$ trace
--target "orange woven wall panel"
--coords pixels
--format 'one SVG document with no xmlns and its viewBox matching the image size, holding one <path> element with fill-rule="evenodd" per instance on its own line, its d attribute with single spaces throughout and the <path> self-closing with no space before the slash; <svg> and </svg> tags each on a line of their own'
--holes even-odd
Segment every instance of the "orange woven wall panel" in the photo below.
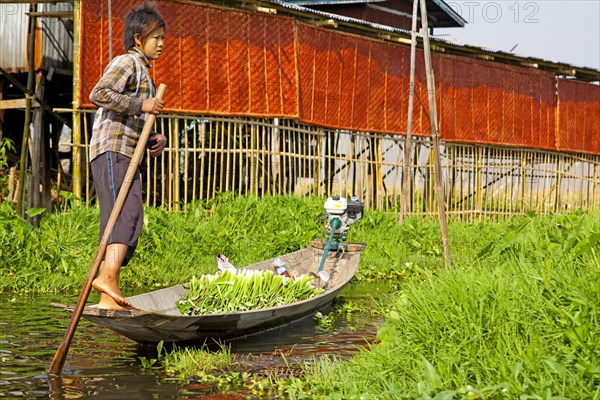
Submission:
<svg viewBox="0 0 600 400">
<path fill-rule="evenodd" d="M 386 132 L 407 132 L 407 120 L 409 85 L 410 55 L 410 50 L 405 46 L 388 45 L 387 49 L 388 55 L 388 67 L 386 77 L 386 111 L 385 109 Z"/>
<path fill-rule="evenodd" d="M 443 136 L 447 140 L 456 140 L 457 131 L 456 126 L 456 96 L 457 98 L 456 89 L 454 84 L 455 78 L 455 68 L 456 64 L 451 60 L 447 58 L 440 57 L 440 72 L 437 77 L 441 85 L 438 95 L 441 101 L 440 106 L 438 109 L 440 124 L 440 136 Z"/>
<path fill-rule="evenodd" d="M 501 64 L 488 69 L 488 81 L 487 85 L 488 89 L 488 95 L 487 100 L 488 104 L 487 111 L 487 132 L 486 137 L 489 142 L 501 144 L 503 139 L 502 134 L 504 130 L 502 113 L 504 92 L 504 71 L 501 67 Z"/>
<path fill-rule="evenodd" d="M 473 64 L 465 60 L 455 59 L 455 79 L 453 83 L 456 94 L 456 99 L 455 103 L 456 111 L 455 133 L 454 137 L 456 141 L 474 142 L 473 119 L 473 101 Z"/>
<path fill-rule="evenodd" d="M 182 26 L 177 7 L 157 7 L 165 21 L 167 33 L 165 37 L 163 52 L 159 61 L 154 63 L 153 67 L 150 71 L 154 81 L 158 84 L 163 83 L 167 85 L 167 89 L 164 99 L 166 108 L 173 110 L 184 110 L 186 106 L 181 91 L 181 77 L 185 74 L 181 56 L 182 52 L 180 40 L 181 34 L 193 26 Z M 130 4 L 125 8 L 119 10 L 116 15 L 122 18 L 134 4 Z M 123 27 L 123 22 L 113 21 L 113 26 L 118 26 Z M 120 54 L 124 49 L 120 48 L 115 55 Z"/>
<path fill-rule="evenodd" d="M 424 54 L 422 50 L 416 50 L 415 75 L 415 94 L 414 109 L 416 113 L 413 117 L 413 134 L 419 136 L 431 136 L 431 129 L 430 124 L 427 82 L 425 69 Z M 410 76 L 409 68 L 404 72 L 408 80 Z M 439 64 L 432 61 L 434 72 Z"/>
<path fill-rule="evenodd" d="M 165 83 L 168 87 L 165 97 L 166 111 L 177 112 L 238 115 L 298 117 L 298 109 L 294 19 L 182 1 L 157 1 L 157 9 L 164 19 L 167 27 L 164 50 L 161 59 L 155 62 L 151 72 L 156 84 Z M 90 106 L 89 93 L 98 80 L 109 61 L 108 10 L 105 2 L 83 0 L 81 4 L 83 33 L 80 60 L 80 98 L 83 106 Z M 125 0 L 112 0 L 113 57 L 122 53 L 123 20 L 126 13 L 140 2 Z"/>
<path fill-rule="evenodd" d="M 353 129 L 367 131 L 371 130 L 378 131 L 380 127 L 369 127 L 368 122 L 367 115 L 369 103 L 369 87 L 370 83 L 369 79 L 370 65 L 370 44 L 371 40 L 361 39 L 356 41 L 356 79 L 354 83 L 354 101 L 352 117 L 352 125 Z"/>
<path fill-rule="evenodd" d="M 354 36 L 344 35 L 340 35 L 339 51 L 337 53 L 341 63 L 341 79 L 342 85 L 340 94 L 341 98 L 340 104 L 340 108 L 338 112 L 340 117 L 339 127 L 348 127 L 349 130 L 352 125 L 354 106 L 356 75 L 356 43 L 359 39 Z"/>
<path fill-rule="evenodd" d="M 559 122 L 557 136 L 558 149 L 562 151 L 581 152 L 595 154 L 600 154 L 600 143 L 598 138 L 600 131 L 600 86 L 564 79 L 558 79 L 558 118 Z"/>
<path fill-rule="evenodd" d="M 221 27 L 221 30 L 226 30 L 229 39 L 227 45 L 227 67 L 226 76 L 228 80 L 228 92 L 229 102 L 228 107 L 232 110 L 251 110 L 250 99 L 250 90 L 248 78 L 249 67 L 248 62 L 248 48 L 246 43 L 240 39 L 248 36 L 250 21 L 248 15 L 240 13 L 232 13 L 228 14 L 227 25 Z"/>
<path fill-rule="evenodd" d="M 538 108 L 539 106 L 539 118 L 537 122 L 537 126 L 534 125 L 534 132 L 533 143 L 534 147 L 550 150 L 556 150 L 556 109 L 557 105 L 555 91 L 556 79 L 548 73 L 537 73 L 539 85 L 537 89 L 537 96 L 539 99 Z"/>
<path fill-rule="evenodd" d="M 103 36 L 102 23 L 102 18 L 91 18 L 90 13 L 97 13 L 101 16 L 103 14 L 102 8 L 106 2 L 97 3 L 95 10 L 89 10 L 90 1 L 83 1 L 81 5 L 83 32 L 80 37 L 80 64 L 79 101 L 80 105 L 90 105 L 89 94 L 96 82 L 101 77 L 103 68 L 106 64 L 102 57 L 101 50 L 104 47 L 98 45 L 102 40 Z"/>
<path fill-rule="evenodd" d="M 405 133 L 409 83 L 410 51 L 407 47 L 333 31 L 304 24 L 298 24 L 298 42 L 300 121 L 335 128 L 384 133 Z M 413 133 L 417 135 L 430 135 L 427 91 L 423 55 L 420 50 L 417 55 Z"/>
<path fill-rule="evenodd" d="M 514 123 L 514 112 L 515 108 L 513 84 L 513 74 L 506 68 L 503 74 L 502 108 L 501 110 L 502 116 L 502 130 L 500 133 L 501 139 L 499 140 L 499 144 L 511 145 L 512 141 L 512 134 Z"/>
<path fill-rule="evenodd" d="M 441 73 L 436 73 L 440 80 L 442 102 L 440 115 L 441 137 L 449 141 L 503 145 L 549 149 L 555 149 L 555 131 L 553 123 L 555 104 L 553 93 L 554 79 L 553 74 L 537 71 L 532 71 L 517 67 L 454 56 L 443 55 L 440 64 Z"/>
<path fill-rule="evenodd" d="M 568 80 L 558 79 L 558 118 L 557 147 L 560 151 L 577 151 L 578 148 L 574 140 L 575 139 L 576 125 L 576 117 L 578 98 L 577 100 L 576 92 L 577 86 Z"/>
<path fill-rule="evenodd" d="M 600 154 L 600 138 L 599 140 L 600 132 L 600 87 L 596 85 L 590 88 L 591 85 L 583 86 L 582 88 L 585 93 L 586 108 L 585 106 L 586 113 L 585 116 L 585 131 L 588 139 L 587 148 L 593 153 Z"/>
<path fill-rule="evenodd" d="M 327 100 L 330 89 L 328 75 L 328 69 L 329 65 L 328 60 L 331 53 L 329 46 L 332 32 L 316 31 L 313 59 L 314 67 L 313 66 L 314 79 L 312 92 L 311 105 L 311 119 L 316 122 L 322 124 L 327 124 L 328 118 L 327 111 Z"/>
<path fill-rule="evenodd" d="M 339 48 L 343 43 L 341 35 L 330 33 L 327 36 L 327 43 L 326 74 L 323 78 L 326 82 L 325 84 L 327 89 L 325 93 L 324 107 L 325 123 L 329 126 L 341 126 L 341 109 L 342 93 L 344 89 L 342 78 L 343 65 L 341 61 L 341 54 L 330 51 L 333 48 Z"/>
<path fill-rule="evenodd" d="M 182 104 L 181 108 L 190 112 L 195 109 L 200 110 L 209 110 L 208 97 L 209 90 L 208 79 L 208 56 L 206 43 L 208 42 L 207 29 L 207 17 L 197 15 L 191 5 L 183 5 L 180 14 L 180 22 L 186 33 L 180 36 L 180 40 L 179 51 L 181 55 L 181 63 L 183 67 L 180 71 L 181 75 L 180 100 Z M 170 86 L 167 90 L 167 95 L 172 93 Z M 171 31 L 170 26 L 167 26 L 167 32 Z M 169 107 L 170 103 L 165 103 Z"/>
<path fill-rule="evenodd" d="M 471 115 L 473 119 L 473 138 L 476 142 L 489 140 L 489 131 L 488 127 L 489 109 L 488 99 L 489 101 L 488 84 L 489 79 L 488 75 L 489 69 L 484 66 L 479 62 L 473 59 L 472 68 L 472 79 L 473 101 L 471 112 Z"/>
<path fill-rule="evenodd" d="M 296 118 L 301 122 L 338 129 L 396 134 L 406 134 L 409 91 L 410 47 L 306 24 L 287 17 L 220 7 L 182 0 L 158 1 L 157 6 L 167 25 L 164 53 L 150 71 L 156 83 L 164 83 L 168 85 L 165 101 L 167 111 L 184 113 Z M 447 141 L 536 148 L 600 154 L 600 86 L 560 78 L 556 95 L 556 79 L 551 73 L 488 61 L 433 52 L 432 61 L 435 76 L 440 136 Z M 79 87 L 80 106 L 90 107 L 89 94 L 110 60 L 108 10 L 106 1 L 81 0 L 82 23 Z M 423 51 L 417 48 L 412 134 L 418 136 L 430 136 L 429 105 Z M 126 13 L 140 1 L 112 0 L 112 57 L 123 53 L 123 20 Z"/>
<path fill-rule="evenodd" d="M 589 106 L 590 108 L 590 116 L 592 133 L 593 139 L 591 152 L 595 154 L 600 154 L 600 92 L 600 88 L 596 87 L 587 89 L 591 92 L 592 102 Z"/>
<path fill-rule="evenodd" d="M 229 13 L 218 10 L 207 9 L 206 12 L 207 48 L 208 82 L 208 110 L 221 114 L 230 113 L 230 88 L 229 84 L 230 80 L 235 81 L 235 79 L 230 79 L 229 72 L 228 41 L 229 37 L 228 26 L 228 18 Z M 257 62 L 258 65 L 264 66 L 264 62 Z"/>
<path fill-rule="evenodd" d="M 381 127 L 385 132 L 387 129 L 386 116 L 387 90 L 386 79 L 388 68 L 388 46 L 383 42 L 372 41 L 370 46 L 369 79 L 368 91 L 367 125 L 369 127 Z"/>
<path fill-rule="evenodd" d="M 524 71 L 519 71 L 517 74 L 517 101 L 515 113 L 515 127 L 513 135 L 513 143 L 517 145 L 529 145 L 529 131 L 531 116 L 531 99 L 529 96 L 529 74 Z"/>
</svg>

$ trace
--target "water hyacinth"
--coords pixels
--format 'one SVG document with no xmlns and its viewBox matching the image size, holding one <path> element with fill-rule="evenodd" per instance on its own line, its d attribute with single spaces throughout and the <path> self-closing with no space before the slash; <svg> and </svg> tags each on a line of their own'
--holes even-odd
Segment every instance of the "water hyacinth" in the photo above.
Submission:
<svg viewBox="0 0 600 400">
<path fill-rule="evenodd" d="M 193 277 L 187 285 L 187 294 L 176 303 L 183 315 L 199 315 L 229 313 L 261 309 L 279 306 L 305 300 L 324 292 L 323 289 L 313 287 L 310 282 L 313 278 L 305 275 L 292 279 L 277 275 L 271 271 L 245 270 L 239 270 L 234 275 L 229 269 L 213 275 L 203 275 L 198 278 Z"/>
</svg>

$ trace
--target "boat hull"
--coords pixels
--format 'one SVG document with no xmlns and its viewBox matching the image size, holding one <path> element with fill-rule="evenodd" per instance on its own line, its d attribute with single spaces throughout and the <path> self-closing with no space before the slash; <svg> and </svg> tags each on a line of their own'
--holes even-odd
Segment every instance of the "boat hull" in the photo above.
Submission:
<svg viewBox="0 0 600 400">
<path fill-rule="evenodd" d="M 85 308 L 82 317 L 114 331 L 135 341 L 145 343 L 168 342 L 181 343 L 203 342 L 209 339 L 233 339 L 258 333 L 308 317 L 330 305 L 338 294 L 350 281 L 357 271 L 361 253 L 365 244 L 348 244 L 348 250 L 328 255 L 324 268 L 330 275 L 329 282 L 323 282 L 316 276 L 314 280 L 315 285 L 324 288 L 326 292 L 306 300 L 277 307 L 233 313 L 190 316 L 182 315 L 175 303 L 185 295 L 186 289 L 181 285 L 167 288 L 127 298 L 137 309 L 120 311 L 98 309 L 94 306 Z M 310 247 L 281 256 L 290 271 L 298 275 L 305 274 L 316 275 L 323 253 L 322 242 L 315 240 Z M 272 268 L 270 261 L 264 261 L 244 268 L 263 270 Z"/>
</svg>

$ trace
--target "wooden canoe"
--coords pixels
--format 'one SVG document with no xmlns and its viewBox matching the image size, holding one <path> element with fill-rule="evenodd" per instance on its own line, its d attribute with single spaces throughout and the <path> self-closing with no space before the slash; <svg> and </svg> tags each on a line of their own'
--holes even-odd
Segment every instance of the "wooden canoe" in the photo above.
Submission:
<svg viewBox="0 0 600 400">
<path fill-rule="evenodd" d="M 160 341 L 185 343 L 202 342 L 208 339 L 231 339 L 254 334 L 290 323 L 310 316 L 330 305 L 338 294 L 354 276 L 358 268 L 361 254 L 366 244 L 349 243 L 346 251 L 330 251 L 323 269 L 330 277 L 328 282 L 323 282 L 317 277 L 313 278 L 315 285 L 326 289 L 322 294 L 306 300 L 277 307 L 233 313 L 207 315 L 187 316 L 181 314 L 176 303 L 187 292 L 182 284 L 127 298 L 136 309 L 123 311 L 103 310 L 93 306 L 84 308 L 82 316 L 87 319 L 138 342 L 156 343 Z M 315 240 L 308 248 L 280 256 L 290 272 L 297 275 L 317 273 L 323 254 L 323 241 Z M 243 268 L 261 270 L 273 268 L 270 259 Z"/>
</svg>

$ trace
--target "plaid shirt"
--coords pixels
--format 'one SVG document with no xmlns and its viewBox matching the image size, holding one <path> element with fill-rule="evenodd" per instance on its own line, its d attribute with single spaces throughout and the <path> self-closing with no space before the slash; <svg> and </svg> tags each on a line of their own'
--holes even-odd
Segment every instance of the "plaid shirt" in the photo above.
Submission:
<svg viewBox="0 0 600 400">
<path fill-rule="evenodd" d="M 155 96 L 155 86 L 147 70 L 152 66 L 147 59 L 137 48 L 132 48 L 128 53 L 115 57 L 106 68 L 102 77 L 90 93 L 90 101 L 99 107 L 94 120 L 92 136 L 90 143 L 90 160 L 94 160 L 98 156 L 108 151 L 117 152 L 131 158 L 134 152 L 146 118 L 146 114 L 141 112 L 143 100 Z"/>
</svg>

